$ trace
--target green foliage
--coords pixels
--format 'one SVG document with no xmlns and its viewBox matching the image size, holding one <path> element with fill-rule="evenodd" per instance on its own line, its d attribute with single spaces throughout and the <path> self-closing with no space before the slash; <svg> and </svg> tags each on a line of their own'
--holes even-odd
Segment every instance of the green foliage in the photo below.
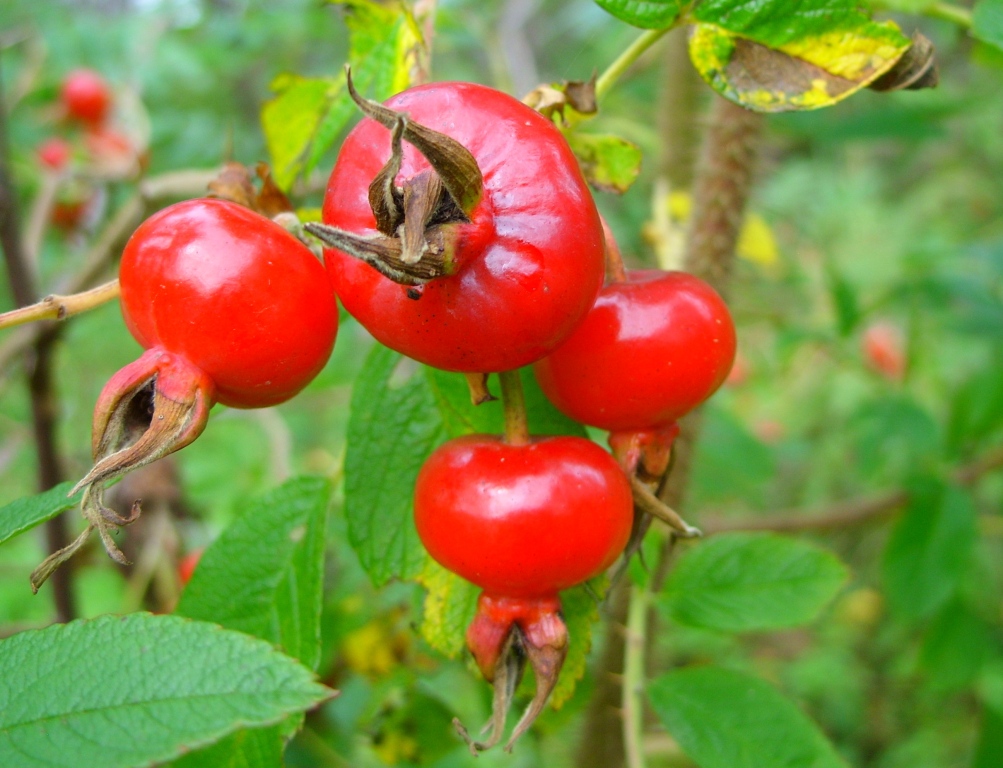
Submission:
<svg viewBox="0 0 1003 768">
<path fill-rule="evenodd" d="M 1003 50 L 1003 2 L 999 0 L 980 0 L 974 7 L 972 15 L 972 32 L 974 36 Z"/>
<path fill-rule="evenodd" d="M 622 194 L 627 191 L 634 182 L 640 172 L 642 155 L 638 146 L 617 136 L 574 132 L 568 135 L 568 140 L 582 168 L 584 174 L 589 183 L 597 190 Z"/>
<path fill-rule="evenodd" d="M 219 623 L 225 627 L 267 640 L 309 668 L 316 668 L 320 651 L 320 621 L 325 532 L 330 492 L 329 482 L 319 478 L 295 478 L 256 500 L 205 552 L 175 611 L 181 616 Z"/>
<path fill-rule="evenodd" d="M 678 0 L 596 0 L 597 4 L 615 17 L 635 26 L 647 29 L 665 29 L 675 22 L 681 11 L 682 3 Z"/>
<path fill-rule="evenodd" d="M 845 768 L 846 765 L 816 726 L 789 700 L 768 684 L 748 675 L 715 667 L 701 667 L 672 672 L 652 682 L 649 687 L 649 696 L 656 713 L 685 751 L 701 768 L 761 768 L 765 766 L 810 766 L 814 768 Z"/>
<path fill-rule="evenodd" d="M 673 620 L 692 626 L 729 632 L 741 632 L 797 626 L 812 621 L 835 596 L 847 579 L 847 570 L 834 555 L 816 546 L 788 537 L 737 533 L 718 536 L 695 546 L 680 558 L 665 587 L 663 603 Z"/>
<path fill-rule="evenodd" d="M 73 497 L 67 495 L 75 483 L 65 482 L 35 496 L 18 499 L 0 508 L 0 544 L 55 517 L 62 512 L 75 506 L 80 501 L 80 493 Z"/>
<path fill-rule="evenodd" d="M 262 112 L 262 125 L 272 160 L 274 176 L 280 187 L 287 190 L 297 177 L 310 173 L 320 162 L 358 110 L 348 94 L 343 72 L 334 77 L 308 78 L 285 74 L 271 84 L 277 96 L 265 106 Z M 406 6 L 384 6 L 370 0 L 330 0 L 345 7 L 350 43 L 349 60 L 356 89 L 364 96 L 381 101 L 408 87 L 420 38 Z"/>
<path fill-rule="evenodd" d="M 6 700 L 0 708 L 0 763 L 11 768 L 94 765 L 125 768 L 170 759 L 194 747 L 212 742 L 239 727 L 269 724 L 328 699 L 332 692 L 313 681 L 309 671 L 262 641 L 205 623 L 168 616 L 133 614 L 123 617 L 110 616 L 24 633 L 0 642 L 0 677 L 18 684 L 5 690 Z M 123 670 L 128 670 L 129 686 L 119 684 Z M 142 738 L 123 738 L 123 734 L 142 734 Z"/>
<path fill-rule="evenodd" d="M 888 598 L 893 608 L 905 616 L 916 619 L 929 616 L 950 599 L 970 562 L 976 535 L 975 524 L 975 511 L 968 493 L 960 488 L 929 479 L 917 483 L 913 489 L 908 508 L 895 525 L 885 551 L 883 571 Z"/>
</svg>

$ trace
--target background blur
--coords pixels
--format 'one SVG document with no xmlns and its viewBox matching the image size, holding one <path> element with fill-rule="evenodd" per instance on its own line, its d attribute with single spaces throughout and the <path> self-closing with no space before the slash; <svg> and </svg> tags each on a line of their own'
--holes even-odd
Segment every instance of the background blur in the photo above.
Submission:
<svg viewBox="0 0 1003 768">
<path fill-rule="evenodd" d="M 708 405 L 685 514 L 693 522 L 802 510 L 908 486 L 927 473 L 948 472 L 985 456 L 1003 440 L 1003 54 L 944 21 L 897 15 L 905 31 L 919 27 L 937 47 L 942 82 L 937 90 L 883 94 L 867 91 L 817 113 L 769 117 L 730 301 L 739 328 L 740 357 L 729 383 Z M 942 599 L 928 602 L 929 584 L 902 585 L 883 552 L 892 524 L 886 518 L 816 534 L 853 568 L 852 580 L 829 612 L 808 629 L 733 637 L 660 623 L 654 668 L 705 658 L 763 675 L 802 702 L 854 767 L 919 768 L 970 765 L 975 745 L 1003 722 L 981 712 L 978 691 L 1003 690 L 1003 472 L 973 484 L 978 537 L 945 546 Z M 273 79 L 284 72 L 322 76 L 340 71 L 348 44 L 340 8 L 295 0 L 274 3 L 234 0 L 5 0 L 0 7 L 0 51 L 10 157 L 22 214 L 30 210 L 42 182 L 34 148 L 59 130 L 52 107 L 63 75 L 80 66 L 101 71 L 118 94 L 122 127 L 149 142 L 148 175 L 268 159 L 258 116 Z M 332 519 L 322 675 L 344 693 L 315 714 L 288 754 L 289 765 L 468 765 L 447 727 L 455 712 L 473 722 L 487 713 L 489 690 L 461 661 L 446 661 L 424 646 L 414 630 L 421 588 L 406 583 L 374 591 L 340 534 L 344 525 L 336 511 Z M 178 555 L 205 545 L 254 497 L 294 472 L 338 475 L 352 382 L 372 341 L 345 317 L 333 357 L 321 376 L 295 401 L 261 413 L 218 409 L 203 437 L 176 457 L 178 479 L 167 478 Z M 584 78 L 603 69 L 637 34 L 587 0 L 440 1 L 432 78 L 476 80 L 521 95 L 539 83 Z M 692 158 L 699 137 L 670 131 L 673 116 L 661 113 L 669 89 L 695 88 L 694 126 L 713 95 L 692 73 L 673 65 L 674 36 L 648 54 L 610 96 L 595 126 L 641 145 L 645 160 L 640 180 L 622 197 L 596 193 L 630 266 L 672 264 L 674 251 L 665 233 L 683 232 L 688 201 L 678 157 Z M 59 446 L 71 478 L 89 467 L 90 413 L 106 378 L 140 353 L 113 303 L 70 322 L 55 357 Z M 35 459 L 27 394 L 17 361 L 0 372 L 0 505 L 35 491 Z M 53 621 L 50 590 L 31 596 L 26 575 L 44 556 L 41 531 L 0 547 L 0 636 Z M 548 713 L 514 756 L 486 753 L 479 766 L 570 765 L 592 683 L 588 676 L 563 710 Z M 124 573 L 93 547 L 77 567 L 75 589 L 82 616 L 135 608 L 144 600 Z M 105 219 L 130 195 L 130 182 L 109 183 L 90 230 L 46 233 L 38 265 L 45 291 L 76 268 Z M 690 765 L 667 738 L 648 743 L 650 765 Z M 325 173 L 297 189 L 297 205 L 319 206 Z M 14 305 L 4 280 L 0 282 L 0 310 Z M 673 195 L 659 197 L 657 179 L 671 179 Z"/>
</svg>

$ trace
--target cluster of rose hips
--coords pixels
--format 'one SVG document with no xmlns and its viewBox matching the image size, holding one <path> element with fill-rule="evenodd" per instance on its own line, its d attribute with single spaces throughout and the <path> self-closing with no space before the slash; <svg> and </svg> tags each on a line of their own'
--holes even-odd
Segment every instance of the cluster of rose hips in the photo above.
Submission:
<svg viewBox="0 0 1003 768">
<path fill-rule="evenodd" d="M 38 162 L 47 173 L 66 176 L 77 154 L 85 158 L 90 175 L 108 178 L 123 178 L 133 174 L 141 160 L 134 142 L 114 126 L 113 119 L 114 100 L 111 88 L 101 75 L 89 69 L 78 69 L 69 73 L 62 81 L 59 97 L 59 118 L 67 129 L 66 134 L 48 137 L 35 149 Z M 53 206 L 51 221 L 59 230 L 70 231 L 77 229 L 97 205 L 98 196 L 93 185 L 81 179 L 68 179 L 62 183 Z"/>
<path fill-rule="evenodd" d="M 276 404 L 295 395 L 325 364 L 338 331 L 335 298 L 382 343 L 426 365 L 466 374 L 482 400 L 488 374 L 499 374 L 505 411 L 504 435 L 471 435 L 449 441 L 430 455 L 415 484 L 414 513 L 418 534 L 433 559 L 483 590 L 466 640 L 483 675 L 495 685 L 495 710 L 485 742 L 467 741 L 477 750 L 499 743 L 512 698 L 527 660 L 536 675 L 536 694 L 508 742 L 514 741 L 542 710 L 558 678 L 569 642 L 558 592 L 597 576 L 615 562 L 630 538 L 634 517 L 632 483 L 660 476 L 667 464 L 676 420 L 711 395 L 726 377 L 735 353 L 735 332 L 725 304 L 709 286 L 683 272 L 624 272 L 569 145 L 551 120 L 504 93 L 466 82 L 417 86 L 379 105 L 349 90 L 366 116 L 346 139 L 326 190 L 322 223 L 305 227 L 326 244 L 325 268 L 307 247 L 276 223 L 232 202 L 209 199 L 184 202 L 159 212 L 140 226 L 127 245 L 121 263 L 121 300 L 127 326 L 147 352 L 108 381 L 94 412 L 94 468 L 80 483 L 89 531 L 96 528 L 113 556 L 121 558 L 109 532 L 131 520 L 104 506 L 101 488 L 114 477 L 184 446 L 200 434 L 214 402 L 245 408 Z M 530 435 L 515 369 L 532 364 L 544 392 L 567 416 L 608 431 L 616 459 L 590 439 Z"/>
</svg>

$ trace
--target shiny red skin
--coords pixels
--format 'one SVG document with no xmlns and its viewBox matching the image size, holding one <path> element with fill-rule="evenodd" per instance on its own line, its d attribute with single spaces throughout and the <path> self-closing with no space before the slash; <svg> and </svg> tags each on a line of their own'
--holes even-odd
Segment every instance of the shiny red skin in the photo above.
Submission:
<svg viewBox="0 0 1003 768">
<path fill-rule="evenodd" d="M 587 318 L 561 347 L 534 367 L 536 377 L 545 394 L 563 413 L 580 422 L 611 431 L 634 430 L 669 425 L 711 396 L 727 378 L 736 352 L 736 331 L 726 304 L 709 285 L 688 273 L 649 270 L 628 272 L 626 281 L 607 284 Z"/>
<path fill-rule="evenodd" d="M 334 287 L 345 308 L 382 343 L 422 362 L 442 369 L 469 372 L 499 372 L 530 364 L 556 347 L 586 315 L 603 283 L 603 227 L 575 159 L 562 135 L 550 121 L 506 94 L 476 84 L 449 82 L 416 87 L 391 98 L 386 105 L 409 114 L 414 120 L 460 141 L 475 157 L 484 177 L 484 193 L 467 224 L 460 224 L 454 273 L 425 284 L 419 301 L 408 298 L 408 288 L 391 281 L 366 264 L 334 249 L 325 254 Z M 390 131 L 366 118 L 348 135 L 329 181 L 323 209 L 324 222 L 357 234 L 376 234 L 376 224 L 366 196 L 370 182 L 390 156 Z M 397 183 L 429 167 L 424 158 L 405 141 L 403 166 Z"/>
<path fill-rule="evenodd" d="M 62 83 L 61 98 L 68 117 L 90 125 L 101 124 L 109 114 L 112 101 L 111 92 L 104 78 L 98 73 L 88 69 L 78 69 L 68 74 Z"/>
<path fill-rule="evenodd" d="M 40 144 L 36 150 L 37 158 L 41 164 L 55 171 L 60 171 L 67 167 L 72 157 L 72 148 L 66 140 L 58 137 L 51 137 Z"/>
<path fill-rule="evenodd" d="M 626 544 L 631 530 L 633 505 L 629 481 L 614 459 L 596 444 L 578 437 L 541 437 L 526 445 L 511 446 L 495 435 L 470 435 L 447 442 L 431 455 L 420 472 L 415 487 L 414 510 L 417 532 L 429 554 L 441 565 L 478 586 L 492 597 L 535 598 L 555 596 L 557 592 L 596 576 L 613 563 Z"/>
<path fill-rule="evenodd" d="M 205 373 L 216 384 L 216 401 L 235 407 L 263 407 L 290 399 L 322 369 L 332 350 L 338 326 L 337 305 L 322 264 L 304 245 L 274 222 L 238 204 L 212 199 L 198 199 L 178 203 L 155 214 L 138 227 L 125 247 L 120 268 L 121 302 L 125 322 L 136 339 L 147 349 L 158 347 L 181 356 Z"/>
</svg>

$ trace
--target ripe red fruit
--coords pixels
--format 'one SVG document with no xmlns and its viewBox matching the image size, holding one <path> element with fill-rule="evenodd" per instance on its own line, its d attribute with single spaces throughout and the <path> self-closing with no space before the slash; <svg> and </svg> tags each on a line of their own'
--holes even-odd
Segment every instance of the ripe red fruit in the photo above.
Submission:
<svg viewBox="0 0 1003 768">
<path fill-rule="evenodd" d="M 202 198 L 178 203 L 150 217 L 135 231 L 124 249 L 120 270 L 122 311 L 128 328 L 147 352 L 113 376 L 101 393 L 94 411 L 93 434 L 94 466 L 73 491 L 84 488 L 82 509 L 91 527 L 97 527 L 111 556 L 124 560 L 108 533 L 109 528 L 131 522 L 140 510 L 125 519 L 103 505 L 103 483 L 185 446 L 202 433 L 214 402 L 241 408 L 271 406 L 293 397 L 322 369 L 330 354 L 337 332 L 337 307 L 323 265 L 301 242 L 270 220 L 234 203 Z"/>
<path fill-rule="evenodd" d="M 870 367 L 886 378 L 893 381 L 899 381 L 904 378 L 907 364 L 904 341 L 900 329 L 889 322 L 876 322 L 866 328 L 861 340 L 862 350 L 865 358 Z"/>
<path fill-rule="evenodd" d="M 325 255 L 335 289 L 345 308 L 382 343 L 420 361 L 442 369 L 467 372 L 497 372 L 524 366 L 550 352 L 576 327 L 593 303 L 603 280 L 603 232 L 594 203 L 567 142 L 550 120 L 504 93 L 473 83 L 445 82 L 416 87 L 391 98 L 384 108 L 367 101 L 362 108 L 384 122 L 364 118 L 346 139 L 328 184 L 322 215 L 328 227 L 307 227 L 333 247 Z M 419 152 L 410 141 L 423 142 L 416 126 L 432 136 Z"/>
<path fill-rule="evenodd" d="M 61 171 L 68 165 L 72 157 L 72 148 L 66 140 L 58 137 L 51 137 L 40 144 L 36 150 L 36 156 L 42 165 L 54 171 Z"/>
<path fill-rule="evenodd" d="M 710 286 L 686 272 L 628 271 L 626 280 L 605 285 L 588 317 L 556 351 L 535 365 L 534 370 L 543 392 L 564 413 L 580 422 L 611 431 L 614 445 L 622 435 L 634 436 L 643 431 L 665 432 L 670 442 L 675 421 L 710 397 L 726 379 L 736 352 L 736 332 L 726 304 Z"/>
<path fill-rule="evenodd" d="M 486 743 L 472 745 L 481 750 L 499 741 L 509 701 L 504 692 L 514 666 L 528 659 L 537 675 L 537 695 L 510 738 L 509 745 L 535 720 L 555 684 L 567 647 L 567 631 L 560 617 L 558 592 L 597 575 L 611 565 L 628 541 L 634 514 L 630 483 L 613 458 L 591 441 L 573 437 L 536 437 L 527 444 L 513 446 L 494 436 L 472 435 L 449 441 L 432 454 L 423 467 L 416 482 L 414 508 L 416 528 L 425 548 L 437 562 L 483 589 L 476 616 L 467 633 L 468 645 L 485 677 L 496 684 L 495 731 Z"/>
<path fill-rule="evenodd" d="M 68 74 L 62 83 L 61 100 L 68 117 L 86 124 L 93 125 L 102 123 L 109 113 L 112 101 L 111 92 L 104 78 L 98 73 L 88 69 L 77 69 Z"/>
</svg>

